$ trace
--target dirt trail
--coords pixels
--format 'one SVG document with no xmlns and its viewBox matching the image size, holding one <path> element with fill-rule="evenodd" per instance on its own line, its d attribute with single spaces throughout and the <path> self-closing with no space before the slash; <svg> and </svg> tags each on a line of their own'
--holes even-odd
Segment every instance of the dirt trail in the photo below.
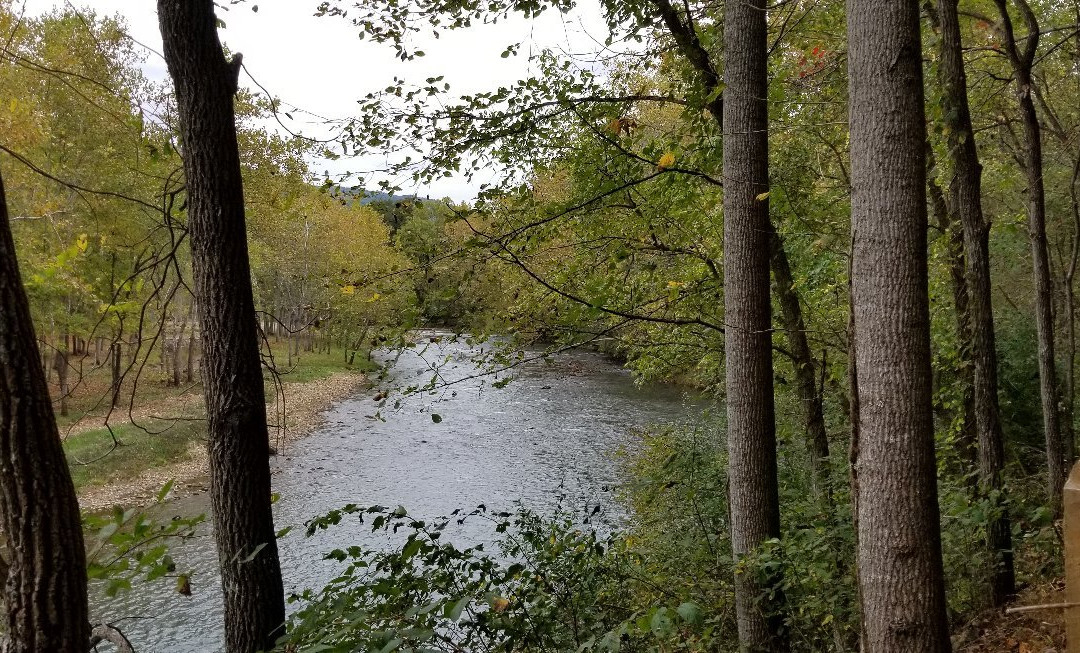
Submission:
<svg viewBox="0 0 1080 653">
<path fill-rule="evenodd" d="M 84 488 L 79 497 L 80 507 L 84 510 L 96 511 L 116 505 L 130 506 L 146 504 L 151 501 L 169 480 L 174 480 L 173 496 L 189 495 L 205 490 L 208 483 L 208 460 L 205 443 L 194 443 L 184 457 L 170 464 L 145 470 L 136 477 L 115 480 L 107 484 Z M 320 380 L 285 384 L 285 428 L 279 428 L 281 409 L 278 398 L 266 405 L 272 447 L 282 453 L 295 442 L 312 432 L 323 423 L 323 413 L 336 402 L 360 391 L 368 382 L 364 375 L 351 372 L 342 372 Z M 152 406 L 139 412 L 149 414 L 161 410 L 162 406 Z M 196 397 L 182 399 L 184 404 L 201 399 Z"/>
</svg>

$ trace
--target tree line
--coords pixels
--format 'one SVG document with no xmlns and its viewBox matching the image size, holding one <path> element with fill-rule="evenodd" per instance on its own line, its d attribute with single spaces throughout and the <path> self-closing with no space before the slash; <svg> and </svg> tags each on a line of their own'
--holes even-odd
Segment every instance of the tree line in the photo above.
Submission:
<svg viewBox="0 0 1080 653">
<path fill-rule="evenodd" d="M 765 8 L 751 2 L 673 4 L 665 0 L 605 3 L 612 55 L 603 69 L 549 51 L 534 54 L 537 75 L 491 91 L 457 98 L 435 78 L 362 97 L 360 114 L 339 124 L 339 146 L 353 152 L 422 141 L 431 151 L 396 171 L 422 183 L 455 170 L 469 176 L 498 165 L 504 181 L 483 189 L 474 207 L 443 205 L 422 219 L 388 206 L 383 216 L 288 181 L 302 178 L 303 144 L 237 128 L 237 119 L 261 104 L 236 89 L 243 58 L 225 54 L 218 39 L 213 3 L 158 1 L 176 114 L 147 121 L 133 91 L 110 111 L 139 124 L 138 157 L 165 158 L 161 172 L 77 182 L 72 163 L 55 212 L 92 197 L 133 222 L 154 216 L 152 245 L 115 255 L 107 250 L 119 219 L 99 208 L 79 220 L 101 220 L 99 238 L 74 221 L 37 236 L 57 239 L 25 273 L 15 266 L 10 228 L 22 222 L 3 213 L 4 359 L 1 513 L 11 555 L 5 606 L 10 650 L 77 650 L 90 640 L 78 513 L 52 413 L 34 324 L 49 325 L 68 349 L 75 303 L 134 298 L 130 314 L 111 307 L 93 319 L 114 328 L 192 279 L 208 416 L 213 508 L 225 597 L 227 651 L 270 650 L 284 630 L 284 600 L 272 521 L 258 330 L 290 333 L 337 322 L 343 343 L 366 337 L 374 324 L 404 325 L 451 316 L 469 328 L 564 344 L 597 343 L 617 353 L 644 378 L 686 380 L 715 393 L 724 403 L 723 485 L 705 542 L 723 541 L 735 630 L 742 650 L 951 650 L 950 622 L 1005 605 L 1019 586 L 1060 567 L 1060 546 L 1045 552 L 1037 533 L 1061 514 L 1061 489 L 1075 454 L 1075 271 L 1079 248 L 1080 5 L 1070 2 L 849 0 L 846 7 L 793 0 Z M 419 30 L 464 28 L 476 21 L 570 9 L 565 3 L 413 2 L 380 5 L 323 3 L 321 9 L 413 59 L 408 37 Z M 846 605 L 802 629 L 798 565 L 823 561 Z M 61 176 L 40 165 L 49 143 L 12 142 L 5 161 L 30 179 L 20 194 Z M 794 551 L 787 564 L 763 564 L 764 554 L 805 532 L 807 523 L 822 524 L 818 542 L 840 541 L 842 551 Z M 380 299 L 403 275 L 412 278 L 398 309 Z M 339 253 L 331 245 L 343 233 L 372 251 Z M 33 315 L 35 292 L 47 293 L 55 316 Z M 75 102 L 68 77 L 51 75 L 57 95 Z M 979 572 L 948 561 L 969 551 Z M 791 500 L 801 486 L 812 489 L 812 501 Z M 74 264 L 98 270 L 72 281 Z M 53 127 L 57 133 L 82 134 L 78 125 Z M 281 241 L 297 255 L 280 261 Z"/>
</svg>

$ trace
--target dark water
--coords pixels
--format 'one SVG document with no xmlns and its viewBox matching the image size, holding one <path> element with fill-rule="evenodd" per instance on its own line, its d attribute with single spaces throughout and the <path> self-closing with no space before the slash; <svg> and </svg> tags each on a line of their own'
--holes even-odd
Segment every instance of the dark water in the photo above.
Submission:
<svg viewBox="0 0 1080 653">
<path fill-rule="evenodd" d="M 372 399 L 378 388 L 338 403 L 326 414 L 326 425 L 273 460 L 277 528 L 294 525 L 294 531 L 279 541 L 286 592 L 320 586 L 332 577 L 335 564 L 321 559 L 332 548 L 356 544 L 390 546 L 386 540 L 352 519 L 311 538 L 303 537 L 305 521 L 346 504 L 405 506 L 414 517 L 431 518 L 483 504 L 493 510 L 514 510 L 517 504 L 545 513 L 560 508 L 579 514 L 599 504 L 609 527 L 624 516 L 613 495 L 620 478 L 617 451 L 633 444 L 633 430 L 651 425 L 694 421 L 702 409 L 673 388 L 636 388 L 627 372 L 595 353 L 569 352 L 554 356 L 554 361 L 532 360 L 513 369 L 514 380 L 503 388 L 493 388 L 493 377 L 468 378 L 477 372 L 471 359 L 478 352 L 464 344 L 445 341 L 402 354 L 393 364 L 386 387 L 424 386 L 437 373 L 438 390 L 404 397 L 394 392 L 381 412 L 384 421 L 370 417 L 380 410 Z M 191 541 L 175 545 L 171 552 L 181 571 L 194 570 L 191 598 L 178 595 L 169 579 L 135 589 L 115 599 L 93 601 L 96 618 L 117 623 L 140 651 L 212 652 L 220 650 L 221 617 L 216 555 L 208 525 Z M 480 520 L 447 535 L 465 545 L 498 537 Z M 206 510 L 205 496 L 182 501 L 176 509 L 193 515 Z"/>
</svg>

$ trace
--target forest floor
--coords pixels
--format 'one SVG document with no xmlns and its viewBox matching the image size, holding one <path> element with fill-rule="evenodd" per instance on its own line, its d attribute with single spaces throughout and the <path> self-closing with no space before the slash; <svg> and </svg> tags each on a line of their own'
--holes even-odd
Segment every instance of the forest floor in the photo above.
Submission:
<svg viewBox="0 0 1080 653">
<path fill-rule="evenodd" d="M 109 413 L 108 380 L 87 374 L 69 398 L 68 416 L 58 416 L 58 424 L 82 509 L 96 511 L 117 505 L 136 506 L 150 503 L 168 481 L 173 481 L 172 496 L 195 494 L 206 489 L 208 477 L 203 391 L 200 382 L 172 385 L 150 373 L 144 377 L 134 391 L 125 386 L 120 407 Z M 267 416 L 272 447 L 280 453 L 293 442 L 310 433 L 322 423 L 322 414 L 335 402 L 360 391 L 367 384 L 366 365 L 347 366 L 341 352 L 326 354 L 304 352 L 293 366 L 281 377 L 280 391 L 267 381 Z"/>
<path fill-rule="evenodd" d="M 1004 615 L 997 611 L 987 613 L 954 630 L 953 634 L 954 650 L 958 653 L 1061 653 L 1065 651 L 1065 633 L 1063 611 L 1056 609 L 1041 609 L 1033 611 Z M 1009 607 L 1041 606 L 1065 603 L 1064 583 L 1061 578 L 1053 581 L 1031 587 L 1020 592 Z"/>
</svg>

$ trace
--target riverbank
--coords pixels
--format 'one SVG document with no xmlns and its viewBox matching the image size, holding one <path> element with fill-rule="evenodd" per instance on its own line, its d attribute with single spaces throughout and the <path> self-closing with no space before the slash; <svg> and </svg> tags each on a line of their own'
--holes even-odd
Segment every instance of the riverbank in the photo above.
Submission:
<svg viewBox="0 0 1080 653">
<path fill-rule="evenodd" d="M 168 481 L 174 481 L 172 496 L 186 496 L 205 491 L 208 485 L 208 464 L 201 388 L 194 386 L 167 397 L 141 406 L 134 413 L 135 425 L 126 413 L 121 420 L 113 420 L 112 431 L 90 423 L 83 430 L 72 429 L 65 438 L 65 446 L 82 510 L 96 511 L 116 505 L 135 506 L 148 504 Z M 311 433 L 322 424 L 324 412 L 336 402 L 359 392 L 369 383 L 362 372 L 341 369 L 282 384 L 283 392 L 267 401 L 267 416 L 272 447 L 280 455 L 286 453 L 293 443 Z"/>
</svg>

